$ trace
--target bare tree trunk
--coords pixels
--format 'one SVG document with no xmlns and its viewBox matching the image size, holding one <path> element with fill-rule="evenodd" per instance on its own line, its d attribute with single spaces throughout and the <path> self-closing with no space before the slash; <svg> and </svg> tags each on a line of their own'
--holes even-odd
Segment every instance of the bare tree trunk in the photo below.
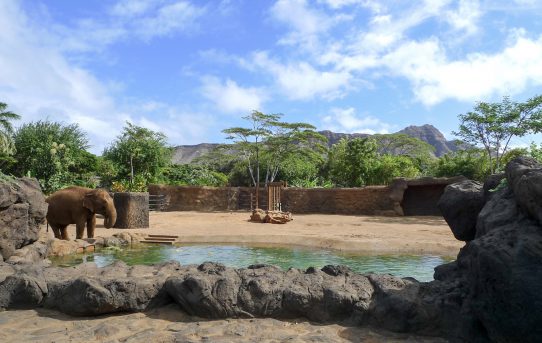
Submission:
<svg viewBox="0 0 542 343">
<path fill-rule="evenodd" d="M 259 152 L 260 151 L 256 150 L 256 174 L 257 172 L 256 179 L 256 197 L 255 201 L 256 209 L 260 208 L 259 207 L 259 192 L 260 174 L 259 153 Z"/>
<path fill-rule="evenodd" d="M 133 161 L 133 157 L 134 156 L 130 155 L 130 159 L 131 173 L 131 182 L 132 186 L 134 182 L 134 174 Z"/>
</svg>

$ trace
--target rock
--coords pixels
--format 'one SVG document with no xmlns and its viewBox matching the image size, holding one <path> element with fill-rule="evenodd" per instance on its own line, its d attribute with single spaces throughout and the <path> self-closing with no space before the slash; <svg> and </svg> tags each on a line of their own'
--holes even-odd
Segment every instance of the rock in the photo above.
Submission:
<svg viewBox="0 0 542 343">
<path fill-rule="evenodd" d="M 48 291 L 47 284 L 44 278 L 41 268 L 36 268 L 30 267 L 25 270 L 20 270 L 6 277 L 0 284 L 0 308 L 21 309 L 34 308 L 40 305 Z"/>
<path fill-rule="evenodd" d="M 180 278 L 169 278 L 166 282 L 165 287 L 167 292 L 181 308 L 189 314 L 211 319 L 226 318 L 249 317 L 251 316 L 237 307 L 237 297 L 241 280 L 238 274 L 232 268 L 227 268 L 220 264 L 207 263 L 201 265 L 195 270 L 189 270 L 187 274 Z"/>
<path fill-rule="evenodd" d="M 37 264 L 44 262 L 48 255 L 48 245 L 43 242 L 37 241 L 32 244 L 25 246 L 21 249 L 15 250 L 14 254 L 7 260 L 8 263 L 15 264 L 24 264 L 28 263 Z M 45 262 L 49 263 L 50 261 Z"/>
<path fill-rule="evenodd" d="M 129 245 L 129 241 L 128 241 L 123 238 L 115 236 L 111 236 L 113 237 L 104 237 L 103 247 L 120 247 Z"/>
<path fill-rule="evenodd" d="M 524 215 L 520 213 L 513 194 L 510 188 L 506 187 L 494 193 L 479 213 L 476 225 L 476 238 L 482 237 L 489 232 L 505 225 L 516 221 L 519 217 L 523 217 Z"/>
<path fill-rule="evenodd" d="M 542 337 L 542 315 L 540 311 L 542 304 L 542 295 L 539 288 L 542 283 L 542 235 L 540 226 L 536 225 L 534 221 L 523 220 L 500 227 L 473 241 L 466 248 L 460 259 L 464 267 L 463 271 L 469 285 L 468 304 L 467 308 L 471 311 L 478 326 L 492 341 L 513 342 L 540 342 Z"/>
<path fill-rule="evenodd" d="M 0 262 L 0 283 L 4 281 L 7 277 L 16 273 L 16 267 L 10 264 Z"/>
<path fill-rule="evenodd" d="M 41 192 L 38 182 L 34 179 L 26 178 L 22 178 L 11 181 L 0 181 L 0 253 L 5 261 L 14 254 L 15 250 L 23 247 L 34 242 L 38 239 L 40 224 L 44 221 L 47 209 L 44 196 Z"/>
<path fill-rule="evenodd" d="M 517 203 L 523 211 L 527 213 L 533 218 L 537 220 L 539 224 L 542 224 L 542 166 L 533 159 L 529 158 L 519 157 L 512 160 L 506 167 L 506 175 L 515 197 Z"/>
<path fill-rule="evenodd" d="M 252 213 L 250 219 L 251 222 L 256 222 L 263 223 L 266 216 L 266 212 L 264 210 L 260 209 L 254 209 Z"/>
<path fill-rule="evenodd" d="M 451 229 L 456 239 L 463 241 L 469 241 L 474 239 L 476 234 L 476 228 L 477 218 L 484 204 L 484 198 L 482 190 L 482 184 L 475 181 L 468 180 L 446 186 L 444 193 L 441 197 L 437 205 Z"/>
<path fill-rule="evenodd" d="M 496 191 L 501 187 L 500 185 L 502 180 L 506 178 L 505 174 L 503 173 L 499 173 L 501 174 L 493 174 L 488 177 L 485 181 L 483 187 L 484 203 L 490 200 L 495 191 Z"/>
<path fill-rule="evenodd" d="M 121 262 L 117 262 L 109 266 L 102 268 L 98 268 L 93 264 L 84 264 L 77 268 L 46 268 L 45 273 L 48 286 L 48 293 L 43 302 L 43 306 L 47 308 L 56 309 L 68 314 L 77 316 L 96 315 L 119 312 L 130 312 L 141 311 L 166 304 L 168 299 L 163 286 L 167 277 L 176 272 L 181 267 L 176 263 L 167 263 L 152 267 L 152 272 L 144 277 L 132 273 L 132 268 Z"/>
<path fill-rule="evenodd" d="M 542 185 L 542 168 L 534 159 L 520 157 L 513 160 L 506 166 L 506 183 L 501 183 L 502 176 L 493 176 L 487 180 L 484 186 L 486 203 L 477 217 L 475 239 L 468 242 L 458 255 L 456 261 L 446 265 L 437 267 L 435 271 L 435 284 L 439 284 L 442 316 L 441 326 L 448 337 L 458 341 L 499 342 L 542 342 L 542 315 L 540 311 L 542 304 L 542 295 L 539 290 L 542 280 L 542 227 L 541 223 Z M 457 203 L 458 207 L 468 207 L 467 203 Z"/>
<path fill-rule="evenodd" d="M 56 239 L 51 239 L 47 241 L 48 247 L 48 256 L 64 256 L 73 254 L 78 253 L 78 250 L 83 247 L 79 240 L 75 241 L 71 241 L 58 239 L 54 238 Z"/>
<path fill-rule="evenodd" d="M 144 238 L 147 235 L 142 233 L 138 233 L 120 232 L 122 233 L 117 233 L 113 235 L 113 236 L 118 238 L 127 243 L 125 244 L 137 244 L 141 242 Z"/>
<path fill-rule="evenodd" d="M 264 223 L 280 224 L 284 224 L 288 222 L 293 220 L 292 216 L 290 212 L 270 211 L 269 210 L 263 220 Z"/>
</svg>

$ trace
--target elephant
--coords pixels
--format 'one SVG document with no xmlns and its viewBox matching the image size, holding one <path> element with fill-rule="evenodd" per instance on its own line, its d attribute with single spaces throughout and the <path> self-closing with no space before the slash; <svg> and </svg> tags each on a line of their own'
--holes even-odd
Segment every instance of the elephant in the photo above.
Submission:
<svg viewBox="0 0 542 343">
<path fill-rule="evenodd" d="M 51 227 L 54 233 L 55 238 L 69 240 L 67 229 L 68 224 L 76 224 L 76 239 L 82 239 L 86 225 L 88 238 L 93 238 L 96 224 L 96 213 L 104 215 L 104 227 L 110 228 L 115 224 L 117 216 L 116 210 L 112 198 L 106 190 L 102 189 L 93 189 L 77 186 L 73 186 L 58 191 L 50 195 L 46 200 L 48 204 L 47 222 Z"/>
</svg>

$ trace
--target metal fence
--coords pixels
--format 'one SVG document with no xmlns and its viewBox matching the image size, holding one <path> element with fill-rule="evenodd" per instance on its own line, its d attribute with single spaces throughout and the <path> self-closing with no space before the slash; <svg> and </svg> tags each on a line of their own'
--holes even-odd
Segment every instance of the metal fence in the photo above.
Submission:
<svg viewBox="0 0 542 343">
<path fill-rule="evenodd" d="M 149 210 L 152 211 L 162 211 L 166 209 L 168 205 L 166 195 L 149 195 Z"/>
</svg>

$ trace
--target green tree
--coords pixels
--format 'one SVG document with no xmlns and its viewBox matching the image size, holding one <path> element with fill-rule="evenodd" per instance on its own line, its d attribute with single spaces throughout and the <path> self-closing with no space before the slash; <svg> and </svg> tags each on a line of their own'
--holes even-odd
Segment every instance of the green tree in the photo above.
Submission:
<svg viewBox="0 0 542 343">
<path fill-rule="evenodd" d="M 343 138 L 337 143 L 333 145 L 329 154 L 329 175 L 330 179 L 335 185 L 343 187 L 360 187 L 368 184 L 372 171 L 375 167 L 375 163 L 377 159 L 377 141 L 371 138 L 367 137 L 365 138 L 356 138 L 349 140 Z"/>
<path fill-rule="evenodd" d="M 7 104 L 0 102 L 0 171 L 4 169 L 5 170 L 15 162 L 15 159 L 12 157 L 15 152 L 15 146 L 13 141 L 13 137 L 14 131 L 12 126 L 11 121 L 20 119 L 19 115 L 7 110 Z"/>
<path fill-rule="evenodd" d="M 159 179 L 163 168 L 167 167 L 171 162 L 171 156 L 172 150 L 167 144 L 166 136 L 162 133 L 153 131 L 146 128 L 140 127 L 127 122 L 120 136 L 107 148 L 103 151 L 103 158 L 112 162 L 116 165 L 117 173 L 116 179 L 129 179 L 130 185 L 135 185 L 137 179 L 138 183 L 145 183 L 154 182 Z"/>
<path fill-rule="evenodd" d="M 15 132 L 14 141 L 16 151 L 15 156 L 16 162 L 12 169 L 15 174 L 21 176 L 28 175 L 37 178 L 44 192 L 49 193 L 71 184 L 86 184 L 88 175 L 94 167 L 89 161 L 94 159 L 87 151 L 88 145 L 86 135 L 77 124 L 64 125 L 59 123 L 46 120 L 24 124 Z"/>
<path fill-rule="evenodd" d="M 399 155 L 385 154 L 378 157 L 373 169 L 370 171 L 367 184 L 372 185 L 386 185 L 391 183 L 393 179 L 399 177 L 413 178 L 420 175 L 420 170 L 417 164 L 417 161 L 409 156 L 405 155 Z"/>
<path fill-rule="evenodd" d="M 529 154 L 532 158 L 536 159 L 539 163 L 542 163 L 542 142 L 538 147 L 536 143 L 532 142 L 529 149 Z"/>
<path fill-rule="evenodd" d="M 406 156 L 410 158 L 409 164 L 414 162 L 419 170 L 424 174 L 428 171 L 432 162 L 435 158 L 434 156 L 435 148 L 428 143 L 417 138 L 405 134 L 397 133 L 392 134 L 377 134 L 371 137 L 377 141 L 378 146 L 378 150 L 381 155 L 385 155 Z M 407 161 L 403 159 L 402 162 Z"/>
<path fill-rule="evenodd" d="M 314 131 L 314 126 L 304 123 L 287 123 L 279 121 L 283 114 L 265 114 L 258 111 L 254 111 L 249 115 L 242 118 L 249 122 L 249 127 L 235 127 L 222 130 L 228 135 L 227 139 L 233 140 L 233 144 L 222 148 L 226 153 L 231 153 L 235 157 L 242 160 L 246 166 L 256 193 L 256 208 L 259 204 L 258 201 L 262 167 L 265 166 L 265 183 L 273 181 L 287 159 L 293 156 L 315 156 L 324 149 L 322 143 L 326 138 Z"/>
<path fill-rule="evenodd" d="M 264 142 L 264 160 L 266 167 L 265 183 L 274 181 L 279 171 L 291 165 L 291 160 L 295 159 L 302 163 L 319 164 L 323 162 L 323 157 L 326 150 L 325 143 L 327 143 L 327 138 L 315 131 L 315 127 L 306 123 L 287 123 L 275 121 L 271 127 L 271 134 Z"/>
<path fill-rule="evenodd" d="M 296 187 L 303 187 L 307 188 L 314 187 L 326 187 L 332 185 L 321 176 L 321 172 L 325 162 L 321 155 L 315 156 L 314 158 L 310 155 L 306 156 L 290 156 L 283 161 L 279 176 L 280 180 L 286 181 L 290 185 Z"/>
<path fill-rule="evenodd" d="M 487 176 L 491 174 L 490 162 L 483 150 L 479 149 L 470 149 L 468 150 L 459 150 L 445 155 L 436 160 L 432 168 L 431 174 L 437 177 L 448 177 L 459 176 L 461 175 L 473 180 L 483 181 Z"/>
<path fill-rule="evenodd" d="M 473 111 L 459 115 L 460 123 L 459 131 L 453 133 L 457 136 L 460 137 L 467 143 L 483 147 L 489 161 L 490 168 L 490 172 L 493 173 L 501 168 L 502 164 L 502 156 L 507 152 L 510 142 L 513 137 L 520 137 L 532 133 L 539 133 L 542 129 L 542 94 L 527 100 L 526 102 L 520 103 L 511 101 L 509 97 L 504 97 L 502 101 L 497 103 L 478 102 Z"/>
</svg>

